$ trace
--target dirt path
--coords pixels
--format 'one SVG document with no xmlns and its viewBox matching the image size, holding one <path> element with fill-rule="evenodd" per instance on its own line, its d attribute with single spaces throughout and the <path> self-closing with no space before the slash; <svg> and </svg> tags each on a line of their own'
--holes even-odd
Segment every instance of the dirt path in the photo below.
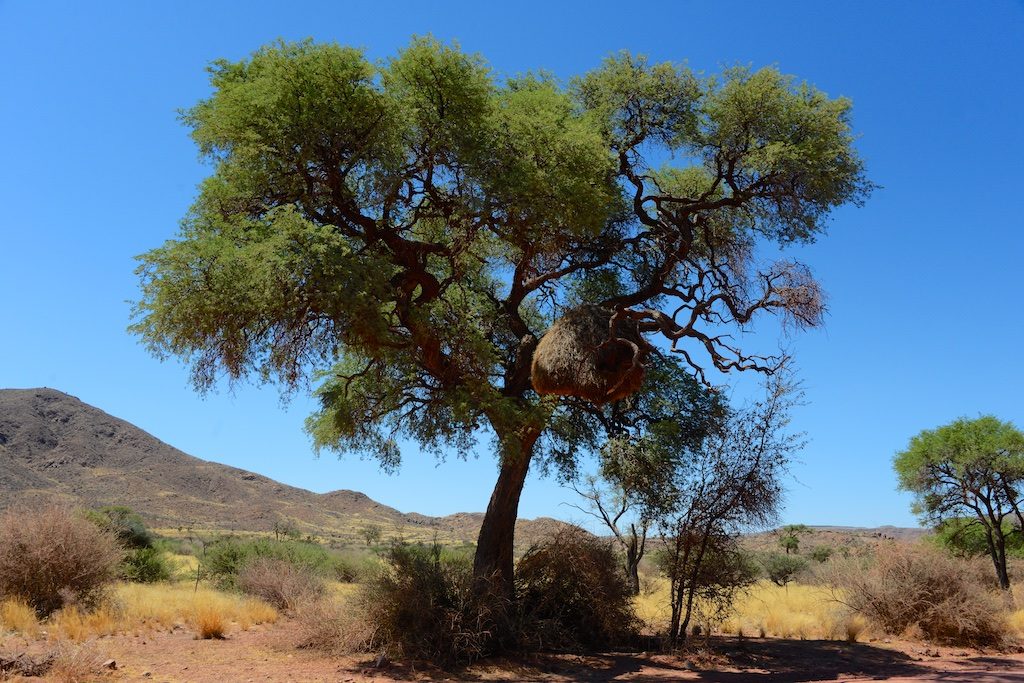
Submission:
<svg viewBox="0 0 1024 683">
<path fill-rule="evenodd" d="M 589 656 L 547 655 L 523 659 L 490 661 L 453 674 L 429 667 L 389 663 L 377 668 L 368 657 L 331 657 L 294 648 L 294 626 L 287 622 L 233 633 L 225 640 L 197 640 L 186 630 L 101 638 L 87 646 L 99 657 L 115 659 L 118 668 L 110 674 L 112 680 L 181 683 L 220 683 L 276 681 L 354 683 L 366 681 L 628 681 L 636 683 L 661 683 L 665 681 L 701 681 L 713 683 L 813 683 L 821 681 L 885 680 L 892 681 L 942 681 L 950 683 L 1024 683 L 1024 654 L 983 653 L 972 650 L 928 647 L 917 643 L 866 644 L 831 641 L 808 641 L 722 638 L 711 640 L 711 650 L 689 658 L 649 653 L 613 653 Z M 10 651 L 16 643 L 8 640 L 1 649 Z"/>
</svg>

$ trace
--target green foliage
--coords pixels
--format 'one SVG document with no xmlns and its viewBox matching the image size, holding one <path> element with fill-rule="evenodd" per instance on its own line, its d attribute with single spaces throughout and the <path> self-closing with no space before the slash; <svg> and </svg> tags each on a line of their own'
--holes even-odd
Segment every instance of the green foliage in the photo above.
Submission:
<svg viewBox="0 0 1024 683">
<path fill-rule="evenodd" d="M 685 68 L 620 54 L 566 88 L 546 74 L 498 80 L 480 58 L 428 38 L 417 38 L 391 61 L 373 65 L 355 48 L 308 42 L 271 44 L 238 63 L 219 59 L 209 68 L 213 94 L 182 114 L 201 152 L 215 164 L 177 238 L 141 257 L 142 294 L 133 328 L 156 354 L 189 358 L 197 387 L 208 388 L 222 371 L 234 379 L 250 373 L 294 387 L 313 369 L 332 369 L 320 393 L 324 409 L 309 424 L 320 446 L 370 452 L 395 465 L 394 435 L 405 434 L 431 447 L 452 442 L 467 449 L 481 417 L 512 409 L 491 381 L 521 341 L 523 325 L 537 334 L 551 315 L 534 296 L 501 303 L 509 269 L 540 273 L 561 262 L 587 260 L 598 277 L 613 277 L 627 290 L 645 280 L 641 253 L 628 246 L 638 224 L 631 190 L 623 191 L 620 152 L 629 155 L 639 174 L 644 167 L 641 143 L 664 149 L 695 165 L 663 169 L 649 191 L 702 205 L 712 195 L 729 201 L 701 209 L 735 233 L 760 233 L 784 242 L 813 240 L 831 207 L 861 199 L 871 187 L 852 148 L 848 100 L 835 100 L 772 69 L 727 71 L 720 77 L 702 78 Z M 437 349 L 458 362 L 447 377 L 437 362 L 421 363 Z M 584 271 L 572 268 L 545 286 L 575 286 Z M 732 191 L 711 170 L 730 158 Z M 697 184 L 678 179 L 703 174 Z"/>
<path fill-rule="evenodd" d="M 813 548 L 810 553 L 810 558 L 816 562 L 823 564 L 829 560 L 833 555 L 835 551 L 834 548 L 827 546 L 820 545 Z"/>
<path fill-rule="evenodd" d="M 943 521 L 929 538 L 934 544 L 951 552 L 958 556 L 967 558 L 987 555 L 989 550 L 984 526 L 975 518 L 959 517 Z M 1024 559 L 1024 534 L 1017 533 L 1011 520 L 1004 520 L 1002 530 L 1006 540 L 1007 556 Z"/>
<path fill-rule="evenodd" d="M 340 578 L 356 575 L 356 570 L 350 568 L 344 560 L 340 561 L 325 548 L 315 543 L 291 540 L 282 541 L 264 538 L 247 539 L 227 535 L 208 544 L 202 559 L 202 571 L 224 588 L 234 588 L 239 575 L 246 565 L 259 557 L 283 561 L 324 576 L 336 576 Z"/>
<path fill-rule="evenodd" d="M 143 583 L 151 583 L 171 580 L 174 573 L 174 567 L 163 551 L 155 547 L 147 547 L 131 550 L 126 552 L 120 568 L 122 578 L 128 581 Z"/>
<path fill-rule="evenodd" d="M 761 558 L 761 562 L 767 577 L 778 586 L 783 587 L 794 580 L 797 574 L 807 568 L 807 559 L 794 555 L 774 553 L 769 553 Z"/>
<path fill-rule="evenodd" d="M 125 506 L 106 506 L 92 510 L 86 510 L 84 513 L 87 518 L 101 528 L 112 533 L 117 539 L 119 544 L 127 550 L 149 548 L 153 546 L 154 538 L 145 525 L 140 515 Z"/>
<path fill-rule="evenodd" d="M 1007 552 L 1020 545 L 1020 537 L 1024 532 L 1024 502 L 1021 498 L 1024 485 L 1024 434 L 1010 423 L 1000 421 L 991 415 L 971 420 L 963 418 L 933 430 L 924 430 L 912 439 L 907 449 L 897 454 L 893 462 L 901 489 L 914 493 L 913 511 L 941 531 L 945 527 L 950 534 L 963 535 L 968 546 L 980 538 L 962 523 L 965 517 L 980 527 L 987 552 L 992 558 L 1000 585 L 1007 590 L 1010 584 L 1007 563 Z"/>
</svg>

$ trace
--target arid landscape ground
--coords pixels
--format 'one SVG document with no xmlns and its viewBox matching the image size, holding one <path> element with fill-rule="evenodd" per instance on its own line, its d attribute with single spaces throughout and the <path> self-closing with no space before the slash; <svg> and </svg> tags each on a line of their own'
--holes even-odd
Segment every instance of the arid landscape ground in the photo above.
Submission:
<svg viewBox="0 0 1024 683">
<path fill-rule="evenodd" d="M 32 672 L 32 664 L 53 662 L 45 676 L 53 680 L 251 681 L 484 680 L 589 681 L 724 681 L 926 680 L 996 682 L 1024 681 L 1024 653 L 1011 640 L 998 649 L 941 646 L 889 636 L 845 612 L 825 586 L 795 582 L 782 587 L 763 581 L 737 599 L 732 616 L 715 625 L 713 635 L 693 638 L 682 650 L 666 654 L 653 636 L 629 649 L 583 655 L 553 652 L 492 659 L 448 670 L 417 660 L 334 653 L 303 647 L 305 623 L 293 610 L 279 610 L 256 599 L 214 589 L 207 580 L 195 582 L 196 555 L 169 553 L 176 580 L 157 584 L 119 584 L 102 608 L 94 611 L 62 610 L 43 622 L 8 600 L 0 609 L 0 669 L 11 681 Z M 30 506 L 46 499 L 85 508 L 127 503 L 180 548 L 195 548 L 187 540 L 228 534 L 242 538 L 269 537 L 275 523 L 287 522 L 293 529 L 328 546 L 358 549 L 368 543 L 359 536 L 367 523 L 408 542 L 438 539 L 451 548 L 463 547 L 471 539 L 480 516 L 467 514 L 436 518 L 398 512 L 351 490 L 320 495 L 288 487 L 251 473 L 191 458 L 128 424 L 60 392 L 42 389 L 0 392 L 0 501 L 6 506 Z M 922 529 L 811 527 L 801 533 L 805 548 L 825 547 L 855 555 L 867 553 L 878 544 L 916 543 Z M 666 585 L 648 570 L 635 609 L 652 635 L 667 620 Z M 529 543 L 562 524 L 553 520 L 521 521 L 522 543 Z M 744 542 L 754 551 L 778 544 L 778 534 L 764 533 L 747 537 Z M 220 622 L 223 638 L 198 638 L 206 613 Z M 331 599 L 344 606 L 359 587 L 332 582 Z M 1024 612 L 1016 612 L 1008 627 L 1024 637 Z"/>
</svg>

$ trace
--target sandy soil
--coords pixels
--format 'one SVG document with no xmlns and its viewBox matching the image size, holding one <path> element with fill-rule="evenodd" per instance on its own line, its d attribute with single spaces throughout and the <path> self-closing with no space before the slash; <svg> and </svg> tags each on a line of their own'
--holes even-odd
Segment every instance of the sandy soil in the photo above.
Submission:
<svg viewBox="0 0 1024 683">
<path fill-rule="evenodd" d="M 634 682 L 693 681 L 732 683 L 763 681 L 769 683 L 872 680 L 907 681 L 942 681 L 956 683 L 1024 683 L 1024 653 L 988 653 L 958 648 L 942 648 L 907 642 L 853 644 L 833 641 L 715 638 L 708 649 L 685 657 L 646 653 L 612 653 L 590 656 L 548 655 L 525 659 L 492 661 L 457 672 L 444 672 L 432 667 L 384 662 L 379 668 L 372 659 L 363 657 L 336 658 L 294 648 L 294 626 L 286 622 L 234 633 L 224 640 L 197 640 L 186 630 L 101 638 L 87 645 L 98 659 L 114 659 L 118 668 L 110 673 L 110 680 L 205 683 L 260 681 L 330 681 L 340 683 L 368 681 L 630 681 Z M 0 651 L 38 650 L 44 645 L 11 638 L 0 642 Z"/>
</svg>

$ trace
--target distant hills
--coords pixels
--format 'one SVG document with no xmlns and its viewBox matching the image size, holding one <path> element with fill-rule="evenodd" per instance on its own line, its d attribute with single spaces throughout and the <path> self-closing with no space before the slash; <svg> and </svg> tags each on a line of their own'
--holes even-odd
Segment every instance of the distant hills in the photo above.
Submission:
<svg viewBox="0 0 1024 683">
<path fill-rule="evenodd" d="M 0 509 L 19 503 L 57 501 L 76 506 L 127 505 L 141 514 L 153 528 L 168 530 L 271 532 L 276 524 L 290 524 L 302 534 L 311 534 L 339 544 L 361 543 L 360 530 L 369 525 L 379 526 L 384 539 L 428 540 L 435 538 L 446 543 L 475 542 L 483 513 L 458 513 L 443 517 L 400 512 L 356 491 L 342 490 L 321 494 L 283 484 L 256 473 L 195 458 L 165 443 L 137 427 L 60 391 L 41 387 L 37 389 L 0 389 Z M 915 540 L 924 530 L 893 527 L 864 528 L 813 526 L 801 545 L 855 546 L 885 539 Z M 563 522 L 548 518 L 518 521 L 516 541 L 520 549 L 555 531 Z M 777 542 L 770 532 L 747 537 L 749 545 L 771 549 Z"/>
<path fill-rule="evenodd" d="M 126 505 L 140 513 L 153 528 L 269 532 L 278 523 L 289 523 L 301 532 L 341 543 L 360 542 L 360 529 L 370 524 L 380 526 L 383 539 L 397 537 L 423 541 L 435 537 L 445 543 L 474 542 L 482 519 L 482 513 L 460 513 L 444 517 L 406 514 L 377 502 L 357 491 L 341 490 L 320 494 L 283 484 L 258 474 L 193 457 L 163 442 L 135 426 L 55 389 L 0 389 L 0 508 L 24 502 L 59 501 L 77 506 Z M 557 528 L 562 522 L 544 518 L 519 521 L 516 544 L 529 544 Z"/>
</svg>

